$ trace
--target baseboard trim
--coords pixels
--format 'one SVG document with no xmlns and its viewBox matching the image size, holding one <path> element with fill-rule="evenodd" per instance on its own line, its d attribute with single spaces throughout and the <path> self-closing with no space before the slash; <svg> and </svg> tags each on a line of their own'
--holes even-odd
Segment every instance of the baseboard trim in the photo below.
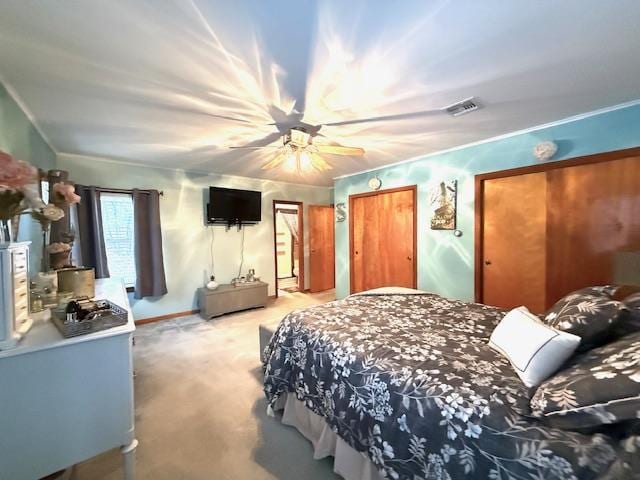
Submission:
<svg viewBox="0 0 640 480">
<path fill-rule="evenodd" d="M 191 310 L 158 316 L 145 318 L 144 319 L 136 320 L 135 323 L 136 325 L 140 325 L 157 322 L 161 321 L 180 317 L 199 313 L 199 309 L 194 309 L 196 310 Z"/>
</svg>

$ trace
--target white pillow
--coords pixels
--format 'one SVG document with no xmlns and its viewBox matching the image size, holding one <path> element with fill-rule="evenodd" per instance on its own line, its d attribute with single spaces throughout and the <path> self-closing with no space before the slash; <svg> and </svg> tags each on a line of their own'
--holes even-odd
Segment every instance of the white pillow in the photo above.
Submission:
<svg viewBox="0 0 640 480">
<path fill-rule="evenodd" d="M 397 287 L 394 286 L 390 287 L 383 287 L 364 291 L 353 294 L 354 295 L 388 295 L 399 294 L 414 295 L 427 293 L 424 291 L 410 288 L 402 287 Z"/>
<path fill-rule="evenodd" d="M 530 387 L 537 386 L 554 373 L 573 353 L 580 343 L 580 337 L 569 333 L 557 330 L 543 323 L 525 307 L 519 307 L 506 314 L 494 330 L 490 338 L 489 346 L 506 357 L 511 363 L 524 384 Z"/>
</svg>

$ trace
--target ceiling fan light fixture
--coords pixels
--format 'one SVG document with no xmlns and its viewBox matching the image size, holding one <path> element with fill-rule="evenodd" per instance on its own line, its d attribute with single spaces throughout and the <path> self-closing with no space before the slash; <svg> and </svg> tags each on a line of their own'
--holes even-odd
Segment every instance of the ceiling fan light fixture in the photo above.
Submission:
<svg viewBox="0 0 640 480">
<path fill-rule="evenodd" d="M 285 145 L 290 144 L 296 147 L 304 148 L 310 144 L 311 135 L 301 128 L 292 128 L 284 138 Z"/>
<path fill-rule="evenodd" d="M 361 156 L 365 154 L 364 149 L 357 147 L 348 147 L 332 144 L 312 144 L 312 137 L 315 133 L 309 133 L 304 126 L 297 126 L 289 129 L 282 137 L 283 144 L 279 149 L 275 157 L 262 165 L 262 170 L 269 170 L 281 166 L 286 170 L 300 174 L 313 171 L 324 172 L 333 168 L 331 164 L 324 159 L 322 155 L 325 154 L 353 156 Z M 266 148 L 270 146 L 256 147 L 259 148 Z M 244 148 L 251 148 L 246 146 Z"/>
<path fill-rule="evenodd" d="M 262 167 L 263 170 L 269 170 L 281 166 L 286 170 L 290 172 L 296 172 L 300 174 L 306 173 L 315 170 L 319 172 L 323 172 L 332 169 L 332 166 L 316 153 L 316 149 L 310 145 L 304 148 L 294 146 L 289 143 L 282 148 L 278 153 L 275 158 L 265 163 Z"/>
</svg>

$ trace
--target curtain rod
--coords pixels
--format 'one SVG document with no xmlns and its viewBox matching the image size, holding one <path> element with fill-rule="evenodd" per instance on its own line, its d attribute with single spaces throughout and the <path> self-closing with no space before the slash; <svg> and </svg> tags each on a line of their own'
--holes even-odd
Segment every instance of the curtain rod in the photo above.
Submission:
<svg viewBox="0 0 640 480">
<path fill-rule="evenodd" d="M 133 193 L 133 189 L 123 189 L 111 188 L 95 187 L 99 192 L 110 193 L 120 193 L 129 194 Z M 141 193 L 146 194 L 150 194 L 150 190 L 140 189 L 136 189 Z M 164 192 L 162 190 L 158 192 L 160 196 L 164 196 Z"/>
</svg>

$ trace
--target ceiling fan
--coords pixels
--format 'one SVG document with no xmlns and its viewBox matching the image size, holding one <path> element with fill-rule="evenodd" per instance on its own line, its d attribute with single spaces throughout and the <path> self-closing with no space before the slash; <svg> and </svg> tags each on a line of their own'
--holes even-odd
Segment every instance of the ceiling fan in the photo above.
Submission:
<svg viewBox="0 0 640 480">
<path fill-rule="evenodd" d="M 303 126 L 296 126 L 291 128 L 282 135 L 282 144 L 278 149 L 276 156 L 262 166 L 262 170 L 269 170 L 284 165 L 300 173 L 311 168 L 316 170 L 322 172 L 332 169 L 331 165 L 320 154 L 327 154 L 353 156 L 363 156 L 365 152 L 363 148 L 342 146 L 338 145 L 320 144 L 313 143 L 312 134 Z M 230 147 L 236 149 L 259 149 L 274 148 L 270 145 L 264 145 L 262 146 L 252 146 Z"/>
<path fill-rule="evenodd" d="M 323 126 L 337 126 L 355 124 L 403 120 L 432 115 L 446 113 L 455 117 L 478 109 L 479 105 L 475 98 L 471 97 L 440 109 L 412 112 L 408 113 L 339 121 L 317 125 L 312 125 L 302 121 L 303 114 L 294 108 L 289 114 L 274 106 L 270 106 L 270 114 L 278 131 L 242 146 L 232 146 L 231 149 L 261 149 L 278 148 L 276 156 L 261 167 L 266 171 L 283 165 L 300 173 L 306 170 L 313 169 L 322 172 L 332 169 L 331 164 L 324 159 L 321 154 L 343 155 L 350 156 L 363 156 L 365 152 L 363 148 L 319 143 L 312 142 Z M 271 145 L 281 138 L 283 145 Z"/>
</svg>

